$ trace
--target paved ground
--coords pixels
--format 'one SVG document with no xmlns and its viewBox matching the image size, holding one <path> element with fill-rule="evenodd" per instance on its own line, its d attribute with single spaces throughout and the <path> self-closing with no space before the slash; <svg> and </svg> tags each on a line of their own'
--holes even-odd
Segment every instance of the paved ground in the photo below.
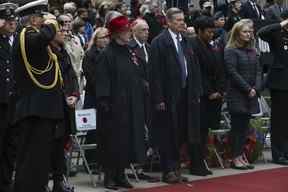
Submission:
<svg viewBox="0 0 288 192">
<path fill-rule="evenodd" d="M 193 176 L 186 174 L 185 174 L 189 179 L 191 181 L 204 179 L 218 177 L 222 176 L 238 174 L 256 171 L 268 169 L 278 168 L 282 166 L 269 163 L 270 158 L 271 160 L 270 152 L 265 152 L 265 159 L 268 160 L 268 163 L 264 163 L 264 161 L 260 161 L 255 164 L 255 169 L 246 171 L 248 170 L 243 171 L 231 169 L 224 169 L 218 168 L 212 169 L 214 175 L 210 176 L 204 177 Z M 71 183 L 75 186 L 75 192 L 104 192 L 108 191 L 106 190 L 102 187 L 102 181 L 98 181 L 97 186 L 95 187 L 91 184 L 90 179 L 88 175 L 83 173 L 79 173 L 74 177 L 69 178 Z M 149 187 L 165 185 L 165 184 L 160 182 L 156 183 L 150 183 L 143 181 L 138 182 L 138 184 L 135 180 L 131 180 L 131 181 L 136 188 L 149 188 Z M 152 176 L 160 177 L 160 173 L 156 173 Z M 97 179 L 98 177 L 96 174 L 95 178 Z"/>
</svg>

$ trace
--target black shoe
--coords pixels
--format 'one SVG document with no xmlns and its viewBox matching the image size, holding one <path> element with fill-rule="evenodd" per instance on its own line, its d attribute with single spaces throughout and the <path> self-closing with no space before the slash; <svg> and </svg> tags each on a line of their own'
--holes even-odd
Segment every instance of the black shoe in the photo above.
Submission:
<svg viewBox="0 0 288 192">
<path fill-rule="evenodd" d="M 245 165 L 237 166 L 233 163 L 232 162 L 231 167 L 233 169 L 242 170 L 246 170 L 249 168 Z"/>
<path fill-rule="evenodd" d="M 179 169 L 178 167 L 175 171 L 175 174 L 178 178 L 179 182 L 188 182 L 189 181 L 187 177 L 182 176 L 181 171 L 180 167 Z"/>
<path fill-rule="evenodd" d="M 246 169 L 254 169 L 256 167 L 250 164 L 249 164 L 245 166 L 248 168 Z"/>
<path fill-rule="evenodd" d="M 66 192 L 64 183 L 61 181 L 56 181 L 55 183 L 55 180 L 53 184 L 53 188 L 52 192 Z"/>
<path fill-rule="evenodd" d="M 104 187 L 111 190 L 118 190 L 118 188 L 115 181 L 114 180 L 114 172 L 109 170 L 110 171 L 105 171 L 104 178 Z"/>
<path fill-rule="evenodd" d="M 104 179 L 104 187 L 107 189 L 114 190 L 118 190 L 118 188 L 116 184 L 113 180 L 109 179 L 110 180 L 105 179 L 107 180 Z"/>
<path fill-rule="evenodd" d="M 274 160 L 273 159 L 273 163 L 275 163 L 281 165 L 288 165 L 288 159 L 287 159 L 283 157 L 278 158 L 280 159 Z"/>
<path fill-rule="evenodd" d="M 176 176 L 175 172 L 169 171 L 171 172 L 163 173 L 162 178 L 162 182 L 168 183 L 169 184 L 173 184 L 181 182 L 179 181 L 179 177 Z"/>
<path fill-rule="evenodd" d="M 116 186 L 129 189 L 134 188 L 132 184 L 130 184 L 128 180 L 125 178 L 120 178 L 122 179 L 117 179 L 115 183 L 116 185 Z"/>
<path fill-rule="evenodd" d="M 117 169 L 116 172 L 114 179 L 116 186 L 119 187 L 130 189 L 133 188 L 133 185 L 129 183 L 129 182 L 126 177 L 125 173 L 125 169 Z"/>
<path fill-rule="evenodd" d="M 203 168 L 191 168 L 190 171 L 191 176 L 192 175 L 201 176 L 205 176 L 213 174 L 211 171 Z"/>
</svg>

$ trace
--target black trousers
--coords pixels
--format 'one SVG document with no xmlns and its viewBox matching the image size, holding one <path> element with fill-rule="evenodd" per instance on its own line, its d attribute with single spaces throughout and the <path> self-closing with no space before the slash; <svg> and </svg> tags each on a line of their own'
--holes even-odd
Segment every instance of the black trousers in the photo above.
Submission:
<svg viewBox="0 0 288 192">
<path fill-rule="evenodd" d="M 273 160 L 277 160 L 281 157 L 288 155 L 288 127 L 287 129 L 288 121 L 287 113 L 288 105 L 288 91 L 270 90 L 271 94 L 271 136 L 272 156 Z"/>
<path fill-rule="evenodd" d="M 165 134 L 165 138 L 163 137 L 161 138 L 160 153 L 160 158 L 161 168 L 164 173 L 171 171 L 174 171 L 177 167 L 178 169 L 179 161 L 179 154 L 180 150 L 178 147 L 182 144 L 186 143 L 188 134 L 187 125 L 188 119 L 188 114 L 187 93 L 187 89 L 183 88 L 182 91 L 181 95 L 177 103 L 177 131 L 175 134 L 175 130 L 170 130 L 174 126 L 168 125 L 166 127 Z M 167 112 L 161 112 L 159 113 L 163 113 L 165 118 L 161 119 L 162 122 L 167 122 L 167 118 L 169 118 L 169 114 L 167 117 Z"/>
<path fill-rule="evenodd" d="M 12 182 L 12 175 L 15 167 L 16 155 L 16 150 L 17 134 L 15 127 L 11 126 L 9 119 L 9 115 L 8 105 L 0 105 L 0 192 L 4 192 L 8 191 L 11 186 Z"/>
<path fill-rule="evenodd" d="M 59 182 L 63 181 L 63 175 L 65 175 L 66 170 L 65 157 L 64 150 L 65 138 L 63 135 L 62 137 L 56 138 L 54 140 L 52 144 L 51 160 L 52 170 L 52 174 L 54 182 Z"/>
<path fill-rule="evenodd" d="M 220 125 L 221 108 L 222 102 L 218 100 L 209 100 L 207 96 L 203 96 L 202 98 L 201 96 L 200 109 L 200 136 L 201 136 L 199 144 L 190 144 L 189 147 L 189 152 L 191 157 L 192 167 L 194 169 L 203 167 L 204 166 L 203 162 L 207 153 L 207 144 L 209 129 L 218 129 Z"/>
<path fill-rule="evenodd" d="M 18 123 L 19 133 L 19 143 L 17 157 L 16 167 L 15 188 L 15 192 L 44 192 L 46 186 L 48 182 L 48 176 L 50 171 L 51 163 L 51 152 L 52 146 L 54 139 L 54 133 L 57 122 L 54 120 L 31 117 L 32 118 L 27 118 Z"/>
<path fill-rule="evenodd" d="M 232 158 L 235 158 L 241 155 L 242 155 L 244 146 L 246 141 L 246 137 L 249 129 L 249 121 L 251 117 L 251 115 L 247 114 L 235 113 L 231 113 L 231 124 L 230 139 L 232 147 Z"/>
</svg>

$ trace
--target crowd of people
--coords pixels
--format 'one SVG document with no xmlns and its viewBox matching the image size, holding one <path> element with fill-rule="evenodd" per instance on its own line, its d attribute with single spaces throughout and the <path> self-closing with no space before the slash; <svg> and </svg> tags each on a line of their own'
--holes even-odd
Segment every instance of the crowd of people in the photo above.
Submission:
<svg viewBox="0 0 288 192">
<path fill-rule="evenodd" d="M 220 129 L 222 104 L 226 102 L 231 120 L 230 140 L 231 146 L 231 168 L 244 170 L 253 169 L 244 152 L 244 148 L 250 120 L 253 114 L 259 113 L 259 98 L 263 89 L 269 88 L 271 96 L 271 125 L 272 159 L 275 164 L 288 165 L 288 137 L 286 112 L 288 91 L 288 11 L 282 5 L 282 0 L 267 1 L 265 7 L 261 6 L 254 0 L 235 0 L 221 1 L 199 0 L 199 5 L 192 4 L 179 8 L 172 3 L 154 0 L 132 1 L 131 7 L 124 3 L 114 4 L 104 1 L 95 8 L 89 0 L 79 6 L 74 2 L 67 2 L 61 7 L 48 7 L 48 0 L 38 0 L 18 5 L 10 2 L 1 2 L 0 7 L 0 147 L 0 192 L 43 192 L 48 190 L 49 174 L 53 177 L 53 192 L 65 192 L 63 184 L 65 172 L 64 146 L 71 134 L 75 134 L 74 123 L 74 110 L 82 108 L 97 108 L 97 129 L 87 133 L 87 142 L 98 143 L 97 152 L 86 153 L 88 159 L 96 159 L 104 171 L 104 186 L 109 189 L 134 188 L 125 175 L 125 170 L 132 163 L 143 164 L 147 158 L 147 148 L 152 148 L 159 151 L 162 181 L 170 184 L 189 181 L 182 174 L 180 151 L 183 145 L 187 145 L 187 153 L 191 162 L 189 169 L 191 175 L 204 176 L 213 174 L 205 163 L 207 152 L 207 141 L 209 129 Z"/>
</svg>

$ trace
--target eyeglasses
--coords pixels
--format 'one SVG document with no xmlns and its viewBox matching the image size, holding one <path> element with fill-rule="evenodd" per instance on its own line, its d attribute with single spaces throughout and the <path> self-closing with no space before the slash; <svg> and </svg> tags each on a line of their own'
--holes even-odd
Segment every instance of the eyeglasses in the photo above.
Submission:
<svg viewBox="0 0 288 192">
<path fill-rule="evenodd" d="M 71 23 L 73 21 L 69 20 L 65 20 L 61 22 L 65 23 Z"/>
<path fill-rule="evenodd" d="M 100 39 L 109 38 L 109 35 L 106 35 L 102 36 L 96 37 L 96 39 Z"/>
</svg>

